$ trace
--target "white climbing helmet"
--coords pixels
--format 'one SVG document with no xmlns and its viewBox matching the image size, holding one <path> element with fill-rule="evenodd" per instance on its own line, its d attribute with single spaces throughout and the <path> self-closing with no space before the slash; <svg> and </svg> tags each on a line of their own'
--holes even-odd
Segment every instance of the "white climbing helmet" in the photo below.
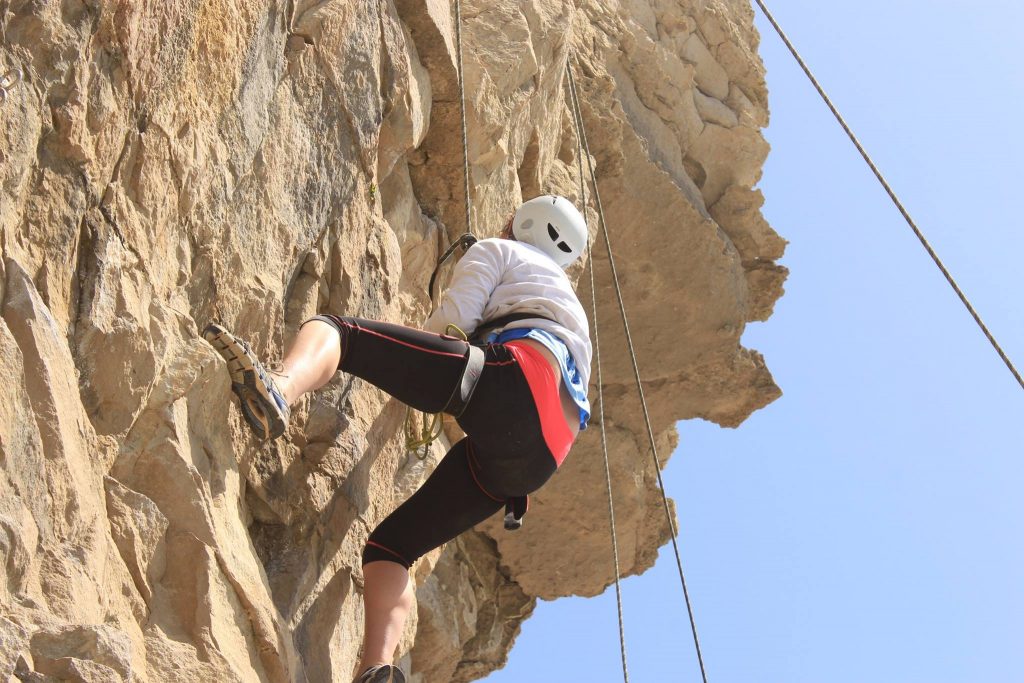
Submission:
<svg viewBox="0 0 1024 683">
<path fill-rule="evenodd" d="M 570 200 L 556 195 L 545 195 L 524 202 L 514 214 L 512 226 L 512 233 L 517 240 L 531 245 L 540 249 L 550 256 L 560 267 L 565 268 L 574 262 L 583 252 L 587 245 L 588 235 L 586 221 Z"/>
</svg>

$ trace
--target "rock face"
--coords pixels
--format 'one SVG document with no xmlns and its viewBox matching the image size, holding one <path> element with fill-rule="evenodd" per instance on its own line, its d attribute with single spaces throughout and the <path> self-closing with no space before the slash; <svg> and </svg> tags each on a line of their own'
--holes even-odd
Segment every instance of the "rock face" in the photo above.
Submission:
<svg viewBox="0 0 1024 683">
<path fill-rule="evenodd" d="M 209 320 L 222 320 L 266 357 L 278 356 L 303 319 L 320 310 L 417 325 L 430 311 L 427 281 L 439 252 L 466 228 L 453 7 L 448 0 L 80 0 L 13 1 L 0 5 L 0 67 L 20 67 L 26 76 L 0 104 L 0 362 L 5 380 L 0 409 L 0 680 L 141 681 L 349 681 L 357 657 L 361 619 L 360 551 L 369 531 L 423 480 L 444 452 L 438 443 L 423 462 L 406 454 L 401 437 L 405 407 L 360 381 L 343 376 L 297 407 L 287 437 L 266 445 L 254 440 L 239 419 L 223 363 L 197 333 Z M 699 417 L 730 427 L 780 395 L 760 355 L 739 345 L 746 321 L 767 319 L 782 290 L 784 244 L 760 216 L 759 172 L 768 149 L 760 133 L 769 116 L 752 10 L 744 0 L 464 0 L 462 11 L 474 230 L 492 236 L 522 198 L 549 191 L 579 199 L 576 138 L 566 97 L 566 63 L 575 60 L 590 148 L 662 459 L 674 446 L 676 420 Z M 597 418 L 560 472 L 536 497 L 524 530 L 510 535 L 494 519 L 417 563 L 418 605 L 400 649 L 413 682 L 472 681 L 499 667 L 537 598 L 598 594 L 611 582 L 605 493 Z M 602 241 L 595 240 L 594 262 L 570 271 L 589 306 L 591 265 L 596 282 L 605 410 L 624 573 L 645 571 L 668 536 Z M 592 185 L 587 187 L 592 231 L 597 234 Z"/>
</svg>

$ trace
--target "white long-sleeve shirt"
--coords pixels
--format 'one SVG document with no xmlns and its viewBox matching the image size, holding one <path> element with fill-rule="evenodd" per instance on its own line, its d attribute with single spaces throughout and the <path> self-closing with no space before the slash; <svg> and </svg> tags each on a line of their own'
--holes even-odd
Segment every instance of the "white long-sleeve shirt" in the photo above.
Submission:
<svg viewBox="0 0 1024 683">
<path fill-rule="evenodd" d="M 548 319 L 523 319 L 508 324 L 505 329 L 528 328 L 542 329 L 559 338 L 566 346 L 574 361 L 585 391 L 589 383 L 592 355 L 592 348 L 587 317 L 565 272 L 544 252 L 526 243 L 498 238 L 482 239 L 468 249 L 454 269 L 452 281 L 438 307 L 424 325 L 425 330 L 443 334 L 448 324 L 454 324 L 470 335 L 483 322 L 510 314 L 534 312 Z"/>
</svg>

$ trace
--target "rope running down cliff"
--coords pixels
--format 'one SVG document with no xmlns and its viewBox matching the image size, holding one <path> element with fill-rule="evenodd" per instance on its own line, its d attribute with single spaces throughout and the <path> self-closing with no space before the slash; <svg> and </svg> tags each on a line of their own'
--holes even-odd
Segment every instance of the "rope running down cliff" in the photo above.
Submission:
<svg viewBox="0 0 1024 683">
<path fill-rule="evenodd" d="M 461 0 L 455 0 L 456 15 L 455 20 L 456 41 L 458 65 L 458 82 L 461 119 L 461 127 L 464 168 L 464 181 L 466 221 L 466 234 L 473 236 L 473 228 L 471 220 L 471 209 L 469 171 L 468 150 L 467 121 L 465 97 L 462 38 Z"/>
<path fill-rule="evenodd" d="M 612 546 L 620 648 L 624 683 L 629 683 L 622 595 L 620 578 L 621 574 L 609 458 L 604 408 L 602 368 L 598 328 L 596 290 L 591 243 L 588 235 L 587 250 L 591 283 L 592 305 L 591 323 L 593 327 L 594 355 L 597 370 L 598 412 L 607 489 L 610 530 Z M 580 204 L 585 215 L 587 210 L 587 199 L 582 159 L 584 154 L 582 137 L 580 132 L 583 124 L 579 117 L 579 107 L 571 63 L 567 62 L 567 69 L 577 146 L 578 173 L 580 184 Z"/>
<path fill-rule="evenodd" d="M 428 284 L 428 297 L 433 301 L 435 284 L 442 267 L 458 248 L 467 249 L 478 240 L 473 233 L 469 173 L 467 123 L 463 66 L 461 0 L 455 0 L 455 25 L 457 56 L 457 82 L 459 94 L 463 161 L 466 232 L 453 242 L 439 259 L 430 277 Z M 431 444 L 442 434 L 441 414 L 434 414 L 429 423 L 425 415 L 419 436 L 415 435 L 411 407 L 407 412 L 405 423 L 406 445 L 407 452 L 415 453 L 419 459 L 426 459 Z"/>
<path fill-rule="evenodd" d="M 570 61 L 570 86 L 573 90 L 574 114 L 580 122 L 580 129 L 591 179 L 594 197 L 598 211 L 602 233 L 605 240 L 612 277 L 633 369 L 652 454 L 664 509 L 671 533 L 671 539 L 692 632 L 703 683 L 707 683 L 706 671 L 698 637 L 694 615 L 682 565 L 677 540 L 678 532 L 670 509 L 661 471 L 661 462 L 659 458 L 648 409 L 643 389 L 634 346 L 632 340 L 614 259 L 613 252 L 596 178 L 596 174 L 589 148 L 588 140 L 580 108 Z"/>
<path fill-rule="evenodd" d="M 467 125 L 463 68 L 461 20 L 461 0 L 455 0 L 455 17 L 457 56 L 457 83 L 459 91 L 463 161 L 466 232 L 453 242 L 439 259 L 429 281 L 428 288 L 428 294 L 432 299 L 434 295 L 434 286 L 441 268 L 458 248 L 467 249 L 474 244 L 477 240 L 472 228 L 472 209 L 470 195 Z"/>
<path fill-rule="evenodd" d="M 764 14 L 850 139 L 885 190 L 920 242 L 1014 377 L 1024 390 L 1024 379 L 989 329 L 932 247 L 895 192 L 889 184 L 839 111 L 811 71 L 795 47 L 762 0 L 754 0 Z"/>
</svg>

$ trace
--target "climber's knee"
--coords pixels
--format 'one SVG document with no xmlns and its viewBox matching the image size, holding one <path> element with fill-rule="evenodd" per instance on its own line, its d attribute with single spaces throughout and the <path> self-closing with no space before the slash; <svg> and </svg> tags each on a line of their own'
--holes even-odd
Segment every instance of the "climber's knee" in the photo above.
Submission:
<svg viewBox="0 0 1024 683">
<path fill-rule="evenodd" d="M 371 562 L 382 561 L 394 562 L 403 566 L 407 569 L 411 568 L 413 562 L 417 558 L 405 558 L 402 554 L 371 538 L 364 547 L 362 555 L 362 564 L 365 565 Z"/>
<path fill-rule="evenodd" d="M 300 325 L 300 329 L 307 324 L 314 321 L 325 323 L 335 330 L 339 336 L 339 341 L 341 352 L 338 368 L 341 369 L 341 363 L 344 359 L 349 345 L 349 334 L 351 330 L 357 326 L 352 318 L 332 315 L 330 314 L 319 314 L 306 320 Z"/>
<path fill-rule="evenodd" d="M 346 328 L 352 323 L 343 317 L 327 314 L 319 314 L 310 318 L 303 322 L 300 328 L 311 322 L 316 321 L 322 322 L 327 324 L 337 331 L 343 341 L 347 333 Z"/>
</svg>

